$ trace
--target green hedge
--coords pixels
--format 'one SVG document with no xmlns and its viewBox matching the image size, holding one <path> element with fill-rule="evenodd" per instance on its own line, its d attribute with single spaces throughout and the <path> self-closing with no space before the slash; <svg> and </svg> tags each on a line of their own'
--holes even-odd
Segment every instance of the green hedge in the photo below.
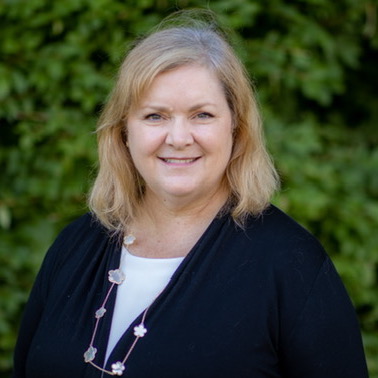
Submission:
<svg viewBox="0 0 378 378">
<path fill-rule="evenodd" d="M 378 185 L 378 112 L 376 92 L 378 77 L 376 66 L 378 48 L 377 27 L 377 0 L 265 0 L 215 0 L 206 2 L 206 6 L 218 13 L 221 20 L 235 30 L 235 43 L 257 86 L 267 132 L 267 140 L 283 180 L 283 190 L 274 201 L 313 232 L 321 241 L 331 255 L 354 301 L 361 322 L 371 378 L 378 377 Z M 99 111 L 112 85 L 113 79 L 128 42 L 149 29 L 166 15 L 178 8 L 202 7 L 203 1 L 140 0 L 135 2 L 118 0 L 1 0 L 0 5 L 0 147 L 1 183 L 0 188 L 0 377 L 8 377 L 11 366 L 11 357 L 21 313 L 43 255 L 61 227 L 86 210 L 85 194 L 95 173 L 96 150 L 94 130 Z"/>
</svg>

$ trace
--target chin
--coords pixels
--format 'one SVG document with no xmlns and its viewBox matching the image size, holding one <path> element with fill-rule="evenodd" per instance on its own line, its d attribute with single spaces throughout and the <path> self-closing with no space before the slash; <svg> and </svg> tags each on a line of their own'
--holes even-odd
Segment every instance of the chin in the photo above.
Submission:
<svg viewBox="0 0 378 378">
<path fill-rule="evenodd" d="M 188 190 L 188 188 L 183 188 L 181 189 L 173 190 L 171 189 L 166 191 L 165 193 L 169 196 L 181 198 L 188 197 L 196 197 L 199 195 L 194 191 Z"/>
<path fill-rule="evenodd" d="M 199 188 L 195 188 L 191 187 L 188 183 L 188 185 L 178 186 L 171 186 L 163 190 L 164 195 L 173 198 L 180 198 L 184 199 L 186 198 L 191 199 L 189 198 L 197 199 L 203 197 L 201 196 L 205 197 L 206 195 L 205 191 L 203 189 L 199 190 Z"/>
</svg>

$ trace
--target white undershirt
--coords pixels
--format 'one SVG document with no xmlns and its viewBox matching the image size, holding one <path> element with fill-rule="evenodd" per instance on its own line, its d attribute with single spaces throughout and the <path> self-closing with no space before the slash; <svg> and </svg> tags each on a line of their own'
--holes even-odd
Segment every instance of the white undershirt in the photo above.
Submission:
<svg viewBox="0 0 378 378">
<path fill-rule="evenodd" d="M 158 259 L 154 258 L 145 258 L 132 255 L 125 247 L 123 247 L 120 267 L 126 277 L 122 284 L 118 285 L 115 305 L 106 355 L 106 360 L 121 337 L 135 319 L 148 307 L 167 285 L 171 277 L 183 259 L 183 257 L 175 258 Z"/>
</svg>

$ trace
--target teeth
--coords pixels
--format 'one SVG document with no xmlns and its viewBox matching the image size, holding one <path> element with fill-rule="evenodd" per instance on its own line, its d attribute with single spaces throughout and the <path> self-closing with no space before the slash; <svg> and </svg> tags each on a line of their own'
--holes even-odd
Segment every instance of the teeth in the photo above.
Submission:
<svg viewBox="0 0 378 378">
<path fill-rule="evenodd" d="M 170 163 L 176 163 L 181 164 L 186 163 L 190 163 L 196 160 L 195 158 L 190 158 L 192 159 L 164 159 L 165 162 Z"/>
</svg>

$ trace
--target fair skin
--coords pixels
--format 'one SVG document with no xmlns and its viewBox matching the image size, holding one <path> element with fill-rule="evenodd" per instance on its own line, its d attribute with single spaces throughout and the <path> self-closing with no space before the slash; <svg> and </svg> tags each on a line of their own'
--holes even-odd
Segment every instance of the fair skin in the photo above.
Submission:
<svg viewBox="0 0 378 378">
<path fill-rule="evenodd" d="M 214 73 L 205 67 L 197 65 L 186 65 L 158 75 L 138 105 L 131 110 L 127 124 L 129 150 L 136 168 L 143 178 L 146 184 L 144 200 L 138 213 L 130 228 L 137 238 L 137 242 L 131 247 L 131 252 L 139 256 L 161 258 L 185 256 L 205 230 L 228 198 L 228 191 L 224 184 L 224 175 L 232 152 L 232 115 L 219 80 Z"/>
</svg>

